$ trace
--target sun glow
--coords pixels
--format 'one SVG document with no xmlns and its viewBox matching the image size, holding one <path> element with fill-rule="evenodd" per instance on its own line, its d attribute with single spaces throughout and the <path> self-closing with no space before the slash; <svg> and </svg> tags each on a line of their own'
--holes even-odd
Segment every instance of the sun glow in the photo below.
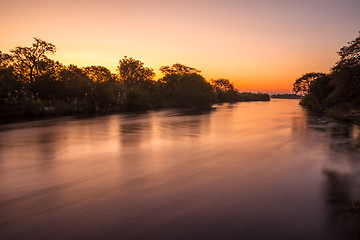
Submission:
<svg viewBox="0 0 360 240">
<path fill-rule="evenodd" d="M 266 1 L 191 1 L 185 0 L 181 4 L 170 1 L 157 0 L 150 3 L 142 0 L 132 1 L 53 1 L 49 2 L 42 0 L 31 1 L 15 0 L 2 3 L 0 21 L 4 24 L 0 29 L 0 50 L 6 52 L 18 46 L 30 45 L 33 37 L 38 37 L 56 45 L 58 50 L 54 58 L 65 64 L 75 64 L 81 67 L 93 65 L 103 65 L 115 73 L 119 59 L 126 55 L 143 61 L 145 65 L 154 69 L 158 78 L 162 76 L 158 70 L 160 66 L 173 64 L 177 62 L 200 69 L 206 79 L 227 78 L 234 82 L 236 87 L 242 90 L 263 91 L 291 91 L 293 81 L 305 72 L 317 71 L 326 72 L 337 59 L 336 53 L 349 39 L 353 39 L 358 30 L 360 3 L 354 1 L 332 2 L 320 0 L 314 1 L 285 1 L 279 0 L 270 2 Z"/>
</svg>

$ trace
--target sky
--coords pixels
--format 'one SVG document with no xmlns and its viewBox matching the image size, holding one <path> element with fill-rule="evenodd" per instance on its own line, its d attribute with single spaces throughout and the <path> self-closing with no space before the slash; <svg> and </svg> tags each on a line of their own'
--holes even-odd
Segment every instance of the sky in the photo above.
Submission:
<svg viewBox="0 0 360 240">
<path fill-rule="evenodd" d="M 240 91 L 281 92 L 291 92 L 293 82 L 304 73 L 313 71 L 328 72 L 338 59 L 337 51 L 348 42 L 359 36 L 360 26 L 360 0 L 206 0 L 184 0 L 180 1 L 164 0 L 133 0 L 129 1 L 117 0 L 64 0 L 60 1 L 42 0 L 0 0 L 0 51 L 7 52 L 17 46 L 30 46 L 35 36 L 56 45 L 57 51 L 53 58 L 65 64 L 75 64 L 81 67 L 96 65 L 105 66 L 115 73 L 119 60 L 125 55 L 142 61 L 146 66 L 154 69 L 157 78 L 162 77 L 158 67 L 181 63 L 201 70 L 202 75 L 208 80 L 227 77 Z"/>
</svg>

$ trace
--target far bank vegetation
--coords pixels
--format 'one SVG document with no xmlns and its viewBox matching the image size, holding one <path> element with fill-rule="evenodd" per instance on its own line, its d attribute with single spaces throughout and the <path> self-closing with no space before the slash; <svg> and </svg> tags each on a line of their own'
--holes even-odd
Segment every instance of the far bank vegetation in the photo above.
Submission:
<svg viewBox="0 0 360 240">
<path fill-rule="evenodd" d="M 332 117 L 340 119 L 351 119 L 357 122 L 360 122 L 360 36 L 349 42 L 346 46 L 342 47 L 338 53 L 340 58 L 329 71 L 329 73 L 314 72 L 306 73 L 296 80 L 293 86 L 293 91 L 296 93 L 303 93 L 304 95 L 300 103 L 300 104 L 313 110 L 322 112 Z"/>
<path fill-rule="evenodd" d="M 174 108 L 210 108 L 213 103 L 247 101 L 270 101 L 269 95 L 260 93 L 243 93 L 235 89 L 233 84 L 228 79 L 220 79 L 208 81 L 202 76 L 200 70 L 177 63 L 170 66 L 164 66 L 159 69 L 164 76 L 154 81 L 155 74 L 152 68 L 146 67 L 142 61 L 126 56 L 119 60 L 116 75 L 104 66 L 79 67 L 75 65 L 65 65 L 49 57 L 56 52 L 56 45 L 34 37 L 34 43 L 29 47 L 17 47 L 8 53 L 0 52 L 0 116 L 22 116 L 52 114 L 67 114 L 113 112 L 130 111 L 142 111 L 151 109 Z"/>
</svg>

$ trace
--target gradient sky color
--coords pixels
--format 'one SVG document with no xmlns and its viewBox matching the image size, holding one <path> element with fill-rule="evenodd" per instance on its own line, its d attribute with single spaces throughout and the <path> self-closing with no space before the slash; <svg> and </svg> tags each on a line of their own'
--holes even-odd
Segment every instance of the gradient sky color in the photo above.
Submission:
<svg viewBox="0 0 360 240">
<path fill-rule="evenodd" d="M 141 60 L 145 65 L 154 69 L 158 77 L 162 76 L 158 70 L 160 66 L 173 64 L 177 62 L 200 69 L 206 79 L 227 78 L 234 82 L 236 87 L 243 91 L 290 92 L 294 81 L 304 73 L 314 71 L 327 72 L 338 59 L 336 52 L 349 41 L 357 37 L 360 29 L 360 0 L 354 0 L 220 0 L 185 0 L 181 1 L 161 0 L 146 1 L 142 0 L 123 1 L 107 0 L 64 0 L 60 1 L 40 0 L 0 0 L 0 51 L 7 52 L 17 46 L 29 46 L 33 41 L 32 37 L 38 37 L 56 45 L 58 50 L 53 58 L 65 64 L 75 64 L 79 66 L 102 65 L 115 72 L 119 60 L 125 55 Z"/>
</svg>

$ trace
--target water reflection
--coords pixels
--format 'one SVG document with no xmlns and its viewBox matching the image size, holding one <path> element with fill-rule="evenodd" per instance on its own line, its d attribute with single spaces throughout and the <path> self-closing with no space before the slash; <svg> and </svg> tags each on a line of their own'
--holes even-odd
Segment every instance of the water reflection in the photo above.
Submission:
<svg viewBox="0 0 360 240">
<path fill-rule="evenodd" d="M 350 137 L 351 137 L 353 141 L 353 145 L 358 146 L 356 147 L 360 147 L 360 126 L 355 124 L 353 124 L 350 132 Z"/>
<path fill-rule="evenodd" d="M 360 157 L 359 144 L 359 139 L 357 133 L 359 126 L 354 124 L 337 122 L 328 118 L 316 116 L 308 113 L 307 121 L 309 130 L 315 130 L 325 145 L 328 156 L 322 167 L 322 171 L 324 178 L 323 191 L 325 203 L 325 207 L 327 214 L 327 224 L 329 228 L 333 229 L 332 234 L 334 239 L 353 239 L 357 234 L 359 227 L 358 219 L 355 215 L 349 214 L 351 204 L 360 198 L 359 190 L 360 182 L 359 172 L 360 168 L 359 161 Z"/>
<path fill-rule="evenodd" d="M 359 197 L 359 152 L 357 146 L 359 139 L 359 126 L 339 124 L 330 120 L 309 114 L 298 105 L 296 100 L 274 100 L 270 102 L 257 102 L 216 105 L 214 110 L 203 112 L 168 110 L 138 114 L 127 114 L 80 118 L 65 118 L 43 121 L 2 125 L 0 135 L 0 239 L 148 239 L 204 239 L 342 239 L 352 233 L 350 218 L 343 211 L 347 204 Z"/>
<path fill-rule="evenodd" d="M 152 123 L 151 116 L 145 115 L 141 115 L 142 118 L 131 118 L 131 120 L 127 119 L 119 126 L 120 130 L 120 135 L 122 147 L 125 149 L 138 149 L 142 141 L 142 137 L 143 138 L 145 134 L 147 138 L 152 136 L 147 136 L 150 132 L 151 134 Z"/>
<path fill-rule="evenodd" d="M 326 202 L 332 205 L 339 206 L 339 210 L 343 210 L 347 207 L 349 207 L 352 202 L 353 196 L 352 198 L 351 189 L 352 181 L 351 177 L 347 174 L 342 174 L 338 172 L 325 169 L 324 169 L 323 173 L 326 178 L 326 181 L 324 189 L 325 189 L 325 196 Z"/>
</svg>

